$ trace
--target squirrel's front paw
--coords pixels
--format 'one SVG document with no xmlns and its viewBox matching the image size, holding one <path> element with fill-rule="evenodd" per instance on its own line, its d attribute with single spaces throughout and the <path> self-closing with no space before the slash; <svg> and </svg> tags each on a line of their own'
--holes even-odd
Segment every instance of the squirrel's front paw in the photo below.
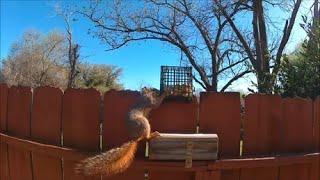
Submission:
<svg viewBox="0 0 320 180">
<path fill-rule="evenodd" d="M 160 137 L 161 136 L 159 132 L 157 131 L 150 133 L 149 137 L 147 138 L 148 140 L 153 138 Z"/>
</svg>

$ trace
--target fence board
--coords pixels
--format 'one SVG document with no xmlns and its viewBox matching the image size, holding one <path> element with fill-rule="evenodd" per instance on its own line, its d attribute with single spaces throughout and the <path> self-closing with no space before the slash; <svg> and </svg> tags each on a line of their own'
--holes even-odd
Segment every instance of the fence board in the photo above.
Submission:
<svg viewBox="0 0 320 180">
<path fill-rule="evenodd" d="M 10 179 L 9 175 L 9 171 L 8 154 L 8 145 L 0 142 L 0 179 Z"/>
<path fill-rule="evenodd" d="M 5 84 L 0 84 L 0 132 L 6 132 L 7 130 L 7 102 L 8 90 L 8 86 Z M 9 179 L 9 174 L 8 159 L 8 155 L 7 153 L 8 151 L 7 146 L 8 148 L 7 144 L 2 144 L 1 137 L 0 140 L 0 179 Z"/>
<path fill-rule="evenodd" d="M 14 147 L 8 146 L 8 150 L 9 166 L 10 178 L 13 180 L 21 180 L 19 179 L 27 180 L 31 180 L 33 179 L 32 175 L 31 158 L 31 153 L 18 149 Z"/>
<path fill-rule="evenodd" d="M 128 141 L 129 139 L 128 131 L 127 131 L 125 123 L 125 119 L 127 116 L 128 111 L 139 95 L 139 92 L 127 91 L 118 91 L 112 90 L 105 93 L 104 97 L 104 101 L 103 132 L 103 149 L 108 149 L 119 146 Z"/>
<path fill-rule="evenodd" d="M 197 125 L 197 101 L 195 96 L 191 102 L 171 101 L 164 101 L 158 108 L 151 111 L 149 119 L 152 131 L 157 131 L 163 133 L 195 133 Z M 149 170 L 149 176 L 151 180 L 172 179 L 194 179 L 194 173 L 186 172 L 173 172 L 175 173 L 157 171 L 153 170 Z"/>
<path fill-rule="evenodd" d="M 255 179 L 264 180 L 278 180 L 278 174 L 279 168 L 277 167 L 269 167 L 265 168 L 261 167 L 262 168 L 249 168 L 241 169 L 241 171 L 240 180 L 251 180 Z"/>
<path fill-rule="evenodd" d="M 310 99 L 294 98 L 287 98 L 283 100 L 283 118 L 281 122 L 281 140 L 282 138 L 281 147 L 281 152 L 289 153 L 290 152 L 311 152 L 313 149 L 313 123 L 312 106 L 312 102 Z"/>
<path fill-rule="evenodd" d="M 104 93 L 103 124 L 103 142 L 102 140 L 104 150 L 108 150 L 112 148 L 117 147 L 128 141 L 129 141 L 129 136 L 128 131 L 125 124 L 125 118 L 127 118 L 127 114 L 130 108 L 139 96 L 139 92 L 135 91 L 118 91 L 112 90 Z M 126 179 L 129 177 L 133 179 L 135 178 L 139 179 L 143 179 L 144 175 L 144 171 L 130 171 L 130 170 L 114 177 L 102 177 L 107 180 L 112 179 Z M 144 146 L 141 142 L 136 156 L 144 156 Z"/>
<path fill-rule="evenodd" d="M 34 90 L 33 103 L 32 114 L 31 135 L 32 139 L 36 140 L 36 141 L 48 144 L 56 145 L 60 146 L 61 142 L 61 113 L 62 97 L 63 93 L 60 89 L 48 87 L 41 87 Z"/>
<path fill-rule="evenodd" d="M 240 178 L 240 170 L 222 170 L 221 173 L 221 179 L 219 180 L 239 180 Z"/>
<path fill-rule="evenodd" d="M 171 101 L 164 101 L 158 108 L 151 111 L 149 119 L 152 131 L 157 131 L 161 133 L 195 133 L 197 125 L 197 101 L 195 96 L 191 102 Z"/>
<path fill-rule="evenodd" d="M 62 114 L 63 145 L 68 147 L 72 147 L 87 151 L 91 151 L 98 152 L 100 149 L 100 101 L 101 101 L 99 92 L 93 89 L 82 90 L 78 89 L 67 89 L 63 97 Z M 74 166 L 76 162 L 72 161 L 64 161 L 64 176 L 66 180 L 71 179 L 86 179 L 79 175 L 75 174 L 74 170 Z"/>
<path fill-rule="evenodd" d="M 280 141 L 280 123 L 282 116 L 282 101 L 279 95 L 271 95 L 253 94 L 245 97 L 245 108 L 244 131 L 243 155 L 253 155 L 257 156 L 262 155 L 268 155 L 279 152 L 280 146 L 281 146 Z"/>
<path fill-rule="evenodd" d="M 30 108 L 32 95 L 31 90 L 29 87 L 12 87 L 9 89 L 8 96 L 8 120 L 7 124 L 8 128 L 8 133 L 16 136 L 25 137 L 30 137 Z"/>
<path fill-rule="evenodd" d="M 7 116 L 8 120 L 7 124 L 8 128 L 8 133 L 17 136 L 24 138 L 30 138 L 30 109 L 32 94 L 30 87 L 10 87 L 8 94 L 8 112 Z M 32 179 L 32 170 L 31 153 L 27 151 L 24 151 L 8 146 L 8 157 L 10 173 L 10 177 L 13 179 L 23 179 L 27 180 Z"/>
<path fill-rule="evenodd" d="M 310 179 L 313 180 L 319 180 L 320 178 L 320 154 L 318 156 L 314 157 L 314 158 L 311 164 L 311 172 Z"/>
<path fill-rule="evenodd" d="M 294 165 L 286 166 L 282 166 L 280 167 L 279 176 L 279 180 L 310 180 L 310 164 L 292 164 Z"/>
<path fill-rule="evenodd" d="M 62 180 L 62 163 L 61 159 L 58 159 L 53 157 L 47 156 L 49 155 L 35 154 L 33 152 L 32 156 L 33 160 L 33 167 L 34 180 L 45 180 L 43 179 L 50 180 Z"/>
<path fill-rule="evenodd" d="M 0 84 L 0 132 L 3 132 L 7 131 L 7 102 L 8 90 L 8 86 L 5 84 Z"/>
<path fill-rule="evenodd" d="M 207 133 L 214 133 L 218 134 L 219 138 L 219 157 L 238 157 L 240 148 L 240 127 L 241 123 L 240 118 L 240 97 L 239 93 L 225 93 L 205 92 L 200 93 L 200 105 L 199 120 L 200 132 Z"/>
<path fill-rule="evenodd" d="M 33 104 L 32 113 L 31 134 L 31 138 L 39 142 L 60 146 L 61 120 L 61 113 L 62 97 L 63 93 L 60 89 L 47 87 L 41 87 L 34 90 Z M 62 179 L 62 160 L 57 158 L 49 157 L 51 156 L 33 153 L 34 176 L 36 180 L 47 179 Z M 49 173 L 52 176 L 48 176 Z"/>
</svg>

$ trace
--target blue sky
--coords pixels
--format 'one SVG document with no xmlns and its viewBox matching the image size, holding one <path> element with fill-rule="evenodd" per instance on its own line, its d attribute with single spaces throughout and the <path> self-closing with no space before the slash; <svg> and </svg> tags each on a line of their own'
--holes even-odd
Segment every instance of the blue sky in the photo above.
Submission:
<svg viewBox="0 0 320 180">
<path fill-rule="evenodd" d="M 82 55 L 86 57 L 85 60 L 92 63 L 107 64 L 117 65 L 123 69 L 123 74 L 121 78 L 121 81 L 127 89 L 138 89 L 142 85 L 152 86 L 158 88 L 159 88 L 160 75 L 160 65 L 179 65 L 179 60 L 180 56 L 179 52 L 160 42 L 156 41 L 150 41 L 131 44 L 115 51 L 105 51 L 106 47 L 97 40 L 87 35 L 88 22 L 83 21 L 72 23 L 72 28 L 74 35 L 75 41 L 80 43 L 82 46 Z M 53 1 L 40 1 L 42 0 L 25 1 L 1 0 L 1 59 L 6 57 L 11 43 L 19 38 L 22 32 L 28 29 L 36 29 L 41 32 L 46 33 L 51 30 L 56 29 L 64 31 L 64 22 L 62 18 L 54 15 Z M 294 29 L 293 34 L 289 48 L 293 48 L 295 44 L 305 37 L 305 33 L 300 28 L 297 23 Z M 230 90 L 246 90 L 250 83 L 250 80 L 244 80 L 234 83 Z M 301 22 L 299 17 L 297 20 Z M 63 3 L 69 3 L 65 1 Z"/>
</svg>

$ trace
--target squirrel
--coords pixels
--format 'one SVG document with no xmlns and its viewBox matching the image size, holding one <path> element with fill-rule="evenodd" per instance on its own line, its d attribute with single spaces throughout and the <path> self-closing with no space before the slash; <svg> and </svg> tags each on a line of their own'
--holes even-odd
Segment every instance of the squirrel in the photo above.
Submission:
<svg viewBox="0 0 320 180">
<path fill-rule="evenodd" d="M 108 176 L 114 175 L 123 172 L 130 166 L 133 161 L 137 147 L 139 141 L 144 140 L 149 140 L 152 138 L 158 137 L 161 135 L 156 131 L 151 133 L 150 125 L 147 118 L 151 110 L 157 108 L 161 104 L 165 97 L 166 93 L 161 94 L 157 89 L 143 87 L 140 96 L 135 103 L 130 109 L 125 120 L 127 128 L 129 132 L 130 141 L 117 148 L 115 148 L 100 154 L 83 160 L 78 163 L 75 168 L 75 172 L 88 176 L 97 175 L 102 174 Z"/>
</svg>

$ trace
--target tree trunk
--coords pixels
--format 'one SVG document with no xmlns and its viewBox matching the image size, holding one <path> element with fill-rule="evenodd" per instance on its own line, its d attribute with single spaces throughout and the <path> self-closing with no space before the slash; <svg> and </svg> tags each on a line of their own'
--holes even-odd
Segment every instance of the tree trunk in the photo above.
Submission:
<svg viewBox="0 0 320 180">
<path fill-rule="evenodd" d="M 209 86 L 206 88 L 207 93 L 208 92 L 210 91 L 213 92 L 217 92 L 218 91 L 217 88 L 217 83 L 214 84 Z"/>
<path fill-rule="evenodd" d="M 319 21 L 320 19 L 320 13 L 319 4 L 319 0 L 315 0 L 314 7 L 314 18 L 313 25 L 315 25 L 315 21 Z"/>
<path fill-rule="evenodd" d="M 258 92 L 261 93 L 271 94 L 273 89 L 273 84 L 272 79 L 270 73 L 266 73 L 266 72 L 261 71 L 259 72 L 258 73 L 257 78 Z"/>
</svg>

